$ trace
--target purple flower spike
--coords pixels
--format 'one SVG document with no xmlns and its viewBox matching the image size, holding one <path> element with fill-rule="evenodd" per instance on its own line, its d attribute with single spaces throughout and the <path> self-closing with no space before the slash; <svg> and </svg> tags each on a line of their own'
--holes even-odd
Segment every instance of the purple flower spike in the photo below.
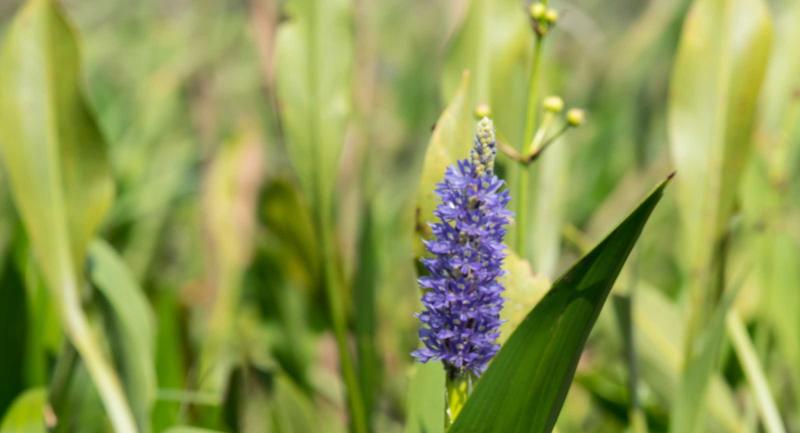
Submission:
<svg viewBox="0 0 800 433">
<path fill-rule="evenodd" d="M 424 347 L 411 354 L 419 361 L 441 360 L 450 374 L 463 374 L 469 372 L 479 376 L 500 348 L 496 341 L 501 323 L 499 314 L 503 304 L 503 288 L 497 279 L 503 275 L 502 264 L 505 254 L 503 239 L 512 213 L 505 208 L 510 198 L 507 190 L 501 190 L 504 184 L 493 172 L 496 151 L 494 126 L 491 120 L 485 117 L 478 122 L 474 146 L 468 160 L 461 160 L 447 169 L 443 181 L 437 185 L 436 192 L 442 200 L 434 212 L 439 221 L 430 225 L 435 239 L 425 243 L 431 256 L 422 260 L 430 275 L 419 278 L 419 283 L 425 291 L 422 300 L 424 311 L 416 315 L 422 324 L 419 335 Z"/>
</svg>

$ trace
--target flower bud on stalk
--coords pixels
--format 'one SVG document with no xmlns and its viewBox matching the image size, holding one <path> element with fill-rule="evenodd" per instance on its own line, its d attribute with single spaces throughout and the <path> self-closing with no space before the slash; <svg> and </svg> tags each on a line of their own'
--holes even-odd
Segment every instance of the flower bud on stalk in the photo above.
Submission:
<svg viewBox="0 0 800 433">
<path fill-rule="evenodd" d="M 557 114 L 561 112 L 564 107 L 564 103 L 563 99 L 557 96 L 548 96 L 543 102 L 543 107 L 546 111 L 551 112 Z"/>
<path fill-rule="evenodd" d="M 584 123 L 585 119 L 585 112 L 581 109 L 573 108 L 568 111 L 566 116 L 567 124 L 572 127 L 577 127 Z"/>
</svg>

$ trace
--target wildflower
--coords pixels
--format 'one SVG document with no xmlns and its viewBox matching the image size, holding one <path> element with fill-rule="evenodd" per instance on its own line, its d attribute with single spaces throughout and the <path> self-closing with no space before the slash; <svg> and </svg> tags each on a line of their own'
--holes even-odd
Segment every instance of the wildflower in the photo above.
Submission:
<svg viewBox="0 0 800 433">
<path fill-rule="evenodd" d="M 495 133 L 492 121 L 485 116 L 479 121 L 472 151 L 469 159 L 461 160 L 447 169 L 443 181 L 437 185 L 436 191 L 442 201 L 433 214 L 440 220 L 431 226 L 435 239 L 425 243 L 432 257 L 421 260 L 430 274 L 419 279 L 419 283 L 426 291 L 422 298 L 424 311 L 417 315 L 422 325 L 419 335 L 424 347 L 411 354 L 420 362 L 437 359 L 442 361 L 450 375 L 481 374 L 500 347 L 496 342 L 501 321 L 499 315 L 503 302 L 502 296 L 503 288 L 498 279 L 503 274 L 502 265 L 505 254 L 503 240 L 511 213 L 505 207 L 509 200 L 508 190 L 502 190 L 504 183 L 493 172 L 496 149 Z"/>
</svg>

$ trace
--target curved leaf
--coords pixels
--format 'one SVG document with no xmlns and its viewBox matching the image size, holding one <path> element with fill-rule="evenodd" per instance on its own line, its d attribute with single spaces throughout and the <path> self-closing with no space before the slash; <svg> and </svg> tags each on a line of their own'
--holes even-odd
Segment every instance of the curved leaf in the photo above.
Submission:
<svg viewBox="0 0 800 433">
<path fill-rule="evenodd" d="M 468 432 L 473 433 L 547 433 L 551 432 L 565 399 L 587 337 L 620 271 L 652 211 L 660 199 L 667 181 L 665 181 L 604 240 L 557 281 L 549 292 L 528 315 L 504 345 L 476 386 L 475 390 L 449 432 L 454 433 Z"/>
<path fill-rule="evenodd" d="M 82 357 L 101 396 L 117 431 L 121 433 L 133 433 L 137 430 L 118 378 L 95 336 L 81 307 L 79 270 L 83 268 L 87 244 L 94 235 L 112 200 L 113 186 L 106 155 L 105 143 L 80 89 L 79 53 L 73 30 L 54 0 L 29 0 L 18 13 L 7 31 L 0 57 L 0 153 L 4 162 L 14 200 L 47 285 L 57 299 L 66 332 Z"/>
<path fill-rule="evenodd" d="M 45 433 L 48 431 L 45 423 L 45 408 L 47 404 L 47 394 L 45 389 L 39 388 L 26 391 L 17 398 L 3 419 L 0 425 L 0 433 Z"/>
<path fill-rule="evenodd" d="M 120 256 L 104 241 L 96 241 L 90 246 L 91 270 L 91 279 L 111 308 L 111 319 L 109 335 L 112 348 L 119 354 L 116 358 L 120 364 L 121 375 L 132 407 L 143 431 L 148 431 L 151 410 L 156 396 L 155 354 L 155 322 L 153 313 L 143 291 Z"/>
</svg>

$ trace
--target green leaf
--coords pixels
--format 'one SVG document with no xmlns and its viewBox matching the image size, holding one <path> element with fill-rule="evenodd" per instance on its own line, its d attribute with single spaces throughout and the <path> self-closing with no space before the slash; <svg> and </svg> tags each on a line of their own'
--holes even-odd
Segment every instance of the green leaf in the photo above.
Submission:
<svg viewBox="0 0 800 433">
<path fill-rule="evenodd" d="M 317 212 L 326 215 L 331 211 L 332 197 L 336 183 L 340 157 L 345 138 L 345 130 L 351 109 L 351 71 L 353 54 L 349 0 L 291 0 L 284 6 L 288 20 L 279 27 L 276 43 L 277 73 L 276 77 L 277 93 L 282 109 L 281 113 L 288 139 L 287 150 L 309 201 Z"/>
<path fill-rule="evenodd" d="M 110 307 L 109 335 L 112 348 L 116 355 L 123 382 L 131 405 L 142 431 L 149 431 L 150 415 L 156 396 L 156 380 L 154 360 L 155 340 L 155 322 L 153 313 L 143 291 L 123 261 L 110 245 L 102 241 L 96 241 L 90 246 L 91 268 L 91 280 Z"/>
<path fill-rule="evenodd" d="M 766 6 L 762 0 L 696 0 L 691 8 L 684 24 L 673 72 L 668 110 L 668 129 L 675 168 L 679 174 L 677 181 L 679 207 L 683 218 L 686 256 L 692 273 L 708 269 L 715 245 L 727 225 L 743 168 L 751 152 L 754 115 L 771 47 L 771 23 Z"/>
<path fill-rule="evenodd" d="M 430 362 L 416 365 L 410 379 L 407 396 L 407 406 L 408 413 L 406 418 L 405 433 L 442 433 L 444 429 L 445 401 L 444 397 L 445 383 L 445 372 L 441 364 L 437 362 Z"/>
<path fill-rule="evenodd" d="M 551 290 L 528 315 L 505 344 L 477 384 L 474 391 L 449 433 L 487 433 L 492 432 L 515 433 L 548 433 L 552 431 L 572 380 L 582 349 L 613 284 L 652 211 L 660 199 L 668 179 L 655 189 L 610 235 L 555 282 Z"/>
<path fill-rule="evenodd" d="M 287 150 L 315 216 L 316 234 L 322 249 L 324 285 L 332 324 L 336 339 L 342 373 L 345 379 L 351 423 L 354 431 L 361 433 L 368 431 L 366 410 L 354 365 L 347 344 L 347 314 L 349 302 L 341 271 L 341 256 L 336 243 L 333 224 L 333 200 L 351 107 L 351 72 L 353 60 L 353 42 L 350 0 L 290 0 L 284 9 L 289 19 L 278 29 L 276 44 L 277 73 L 276 77 L 277 93 L 288 143 Z"/>
<path fill-rule="evenodd" d="M 47 394 L 45 389 L 41 388 L 27 390 L 17 398 L 3 419 L 0 425 L 0 433 L 44 433 L 48 432 L 45 422 L 44 414 L 47 403 Z"/>
<path fill-rule="evenodd" d="M 430 231 L 426 222 L 433 220 L 433 212 L 438 200 L 435 191 L 435 187 L 443 178 L 447 167 L 460 159 L 467 157 L 472 144 L 471 109 L 467 100 L 467 93 L 470 80 L 469 74 L 464 73 L 458 89 L 451 101 L 438 120 L 428 145 L 424 159 L 418 187 L 415 213 L 416 217 L 416 234 L 415 251 L 418 257 L 424 253 L 423 245 L 419 240 L 420 234 L 424 237 L 430 237 Z"/>
<path fill-rule="evenodd" d="M 688 433 L 699 431 L 701 418 L 704 411 L 707 386 L 716 370 L 725 333 L 725 319 L 738 290 L 730 290 L 720 303 L 716 305 L 707 323 L 692 343 L 694 347 L 692 353 L 686 358 L 678 389 L 674 398 L 670 421 L 670 432 L 677 433 Z"/>
<path fill-rule="evenodd" d="M 671 432 L 692 433 L 702 425 L 699 420 L 706 387 L 715 368 L 719 349 L 724 333 L 724 320 L 718 318 L 722 305 L 716 302 L 725 285 L 722 263 L 726 260 L 727 248 L 721 248 L 732 215 L 742 173 L 752 151 L 755 114 L 772 43 L 772 27 L 766 4 L 761 0 L 696 0 L 690 9 L 684 24 L 673 71 L 668 110 L 668 126 L 674 163 L 678 173 L 678 202 L 683 221 L 685 274 L 689 276 L 690 308 L 685 357 L 680 385 L 671 415 Z"/>
<path fill-rule="evenodd" d="M 686 329 L 685 318 L 677 306 L 660 291 L 654 287 L 645 283 L 641 283 L 636 289 L 637 294 L 633 317 L 635 329 L 634 334 L 642 380 L 647 383 L 662 400 L 670 401 L 677 392 L 676 378 L 679 378 L 684 357 L 683 352 L 683 340 Z M 726 432 L 741 433 L 747 430 L 740 415 L 732 391 L 718 374 L 713 374 L 710 380 L 706 401 L 710 424 Z"/>
<path fill-rule="evenodd" d="M 31 243 L 31 247 L 48 287 L 57 300 L 67 334 L 79 352 L 99 392 L 118 433 L 133 433 L 137 430 L 118 378 L 92 331 L 81 306 L 79 270 L 83 268 L 87 244 L 94 236 L 112 201 L 113 185 L 106 156 L 106 145 L 80 89 L 80 58 L 74 32 L 53 0 L 30 0 L 20 10 L 7 30 L 0 57 L 0 154 L 4 162 L 14 200 Z"/>
<path fill-rule="evenodd" d="M 80 268 L 89 242 L 97 230 L 113 199 L 113 186 L 107 159 L 106 145 L 95 120 L 81 92 L 80 56 L 73 30 L 56 5 L 48 0 L 32 0 L 27 3 L 17 15 L 8 31 L 0 59 L 0 114 L 0 151 L 5 162 L 15 202 L 31 240 L 32 246 L 46 274 L 57 275 L 70 251 L 74 266 Z"/>
</svg>

